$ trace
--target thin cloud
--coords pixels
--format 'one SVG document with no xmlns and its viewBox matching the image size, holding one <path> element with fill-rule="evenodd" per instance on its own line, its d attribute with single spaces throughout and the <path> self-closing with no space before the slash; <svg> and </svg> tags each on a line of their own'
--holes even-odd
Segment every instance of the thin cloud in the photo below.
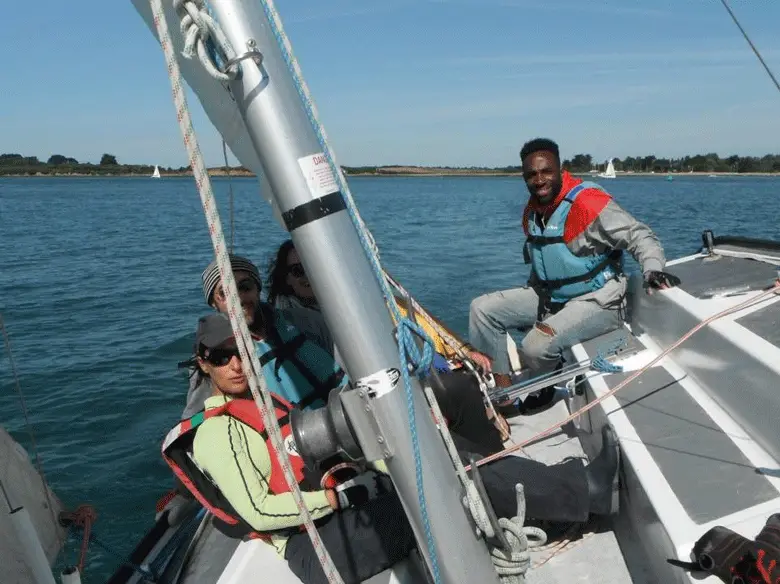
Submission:
<svg viewBox="0 0 780 584">
<path fill-rule="evenodd" d="M 656 63 L 668 60 L 678 66 L 682 63 L 699 64 L 717 64 L 740 63 L 754 58 L 747 47 L 743 49 L 725 49 L 689 51 L 681 48 L 671 51 L 631 52 L 616 52 L 549 54 L 512 54 L 472 56 L 420 62 L 420 66 L 431 66 L 440 67 L 444 65 L 453 67 L 483 65 L 520 65 L 524 66 L 541 65 L 592 65 L 608 63 L 634 63 L 641 62 Z M 769 59 L 780 56 L 780 50 L 771 49 L 762 51 L 765 58 Z"/>
<path fill-rule="evenodd" d="M 667 83 L 641 84 L 631 86 L 621 86 L 618 91 L 614 88 L 595 87 L 573 92 L 550 95 L 539 95 L 527 94 L 508 98 L 473 100 L 446 105 L 438 104 L 397 113 L 398 117 L 415 124 L 434 124 L 450 122 L 456 120 L 461 122 L 525 116 L 533 112 L 534 116 L 548 112 L 558 113 L 583 108 L 605 108 L 628 104 L 640 104 L 648 99 L 672 91 Z M 681 91 L 678 83 L 673 91 Z"/>
<path fill-rule="evenodd" d="M 478 6 L 482 8 L 486 6 L 501 8 L 539 10 L 570 13 L 574 12 L 583 13 L 651 17 L 668 17 L 673 16 L 674 12 L 651 8 L 634 7 L 612 4 L 604 4 L 586 0 L 582 0 L 578 3 L 531 0 L 428 0 L 429 3 L 438 4 L 457 4 Z"/>
<path fill-rule="evenodd" d="M 389 0 L 382 2 L 372 2 L 367 0 L 362 2 L 321 3 L 315 4 L 304 3 L 305 9 L 301 12 L 294 13 L 284 18 L 285 22 L 292 24 L 352 17 L 367 16 L 382 13 L 392 12 L 411 4 L 413 0 Z M 311 8 L 319 5 L 319 10 Z"/>
</svg>

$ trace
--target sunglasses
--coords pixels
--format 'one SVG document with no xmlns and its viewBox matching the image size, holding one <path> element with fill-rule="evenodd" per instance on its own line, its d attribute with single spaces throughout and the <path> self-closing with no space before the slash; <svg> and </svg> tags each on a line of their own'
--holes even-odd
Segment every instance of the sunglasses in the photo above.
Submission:
<svg viewBox="0 0 780 584">
<path fill-rule="evenodd" d="M 256 282 L 251 278 L 246 278 L 237 283 L 237 289 L 239 293 L 253 292 L 256 288 Z M 225 291 L 220 287 L 214 294 L 219 297 L 224 299 L 226 296 Z"/>
<path fill-rule="evenodd" d="M 306 275 L 302 264 L 298 263 L 294 263 L 287 266 L 288 270 L 288 273 L 294 277 L 299 278 L 303 277 Z"/>
<path fill-rule="evenodd" d="M 234 356 L 240 359 L 240 354 L 238 349 L 234 347 L 235 348 L 217 348 L 210 351 L 203 359 L 214 366 L 221 367 L 228 365 Z"/>
</svg>

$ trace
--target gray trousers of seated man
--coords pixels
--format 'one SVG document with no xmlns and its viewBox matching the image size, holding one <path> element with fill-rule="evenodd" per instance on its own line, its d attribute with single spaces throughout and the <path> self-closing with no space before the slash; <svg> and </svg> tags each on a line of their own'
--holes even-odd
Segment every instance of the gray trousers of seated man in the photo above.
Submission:
<svg viewBox="0 0 780 584">
<path fill-rule="evenodd" d="M 487 294 L 474 299 L 471 304 L 469 322 L 469 342 L 479 351 L 493 358 L 493 372 L 500 374 L 511 373 L 506 334 L 513 329 L 524 331 L 525 335 L 518 349 L 523 366 L 540 375 L 554 370 L 560 361 L 563 350 L 573 345 L 616 329 L 621 325 L 625 304 L 626 280 L 622 277 L 606 284 L 601 290 L 570 300 L 564 304 L 553 303 L 543 297 L 532 287 L 522 287 Z"/>
</svg>

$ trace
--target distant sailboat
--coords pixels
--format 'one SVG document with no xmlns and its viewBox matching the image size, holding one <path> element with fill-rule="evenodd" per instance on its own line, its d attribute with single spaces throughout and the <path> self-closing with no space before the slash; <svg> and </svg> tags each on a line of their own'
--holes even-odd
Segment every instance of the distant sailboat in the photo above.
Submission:
<svg viewBox="0 0 780 584">
<path fill-rule="evenodd" d="M 613 163 L 613 159 L 609 159 L 605 172 L 596 175 L 601 178 L 616 178 L 616 174 L 615 169 Z"/>
<path fill-rule="evenodd" d="M 159 167 L 156 165 L 155 165 L 153 173 L 150 178 L 161 178 Z"/>
</svg>

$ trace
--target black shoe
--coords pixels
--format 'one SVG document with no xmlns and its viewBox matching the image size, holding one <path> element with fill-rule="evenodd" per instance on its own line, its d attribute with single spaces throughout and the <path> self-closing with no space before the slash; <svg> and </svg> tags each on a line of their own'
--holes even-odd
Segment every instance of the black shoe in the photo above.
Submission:
<svg viewBox="0 0 780 584">
<path fill-rule="evenodd" d="M 591 514 L 602 515 L 611 515 L 618 512 L 618 483 L 619 461 L 619 446 L 613 431 L 608 424 L 602 428 L 602 450 L 585 468 L 588 489 L 589 503 L 589 510 Z"/>
<path fill-rule="evenodd" d="M 539 413 L 552 406 L 555 398 L 556 392 L 555 386 L 549 386 L 526 396 L 519 408 L 522 415 L 533 415 Z"/>
<path fill-rule="evenodd" d="M 525 413 L 523 402 L 518 399 L 515 399 L 509 402 L 498 404 L 492 404 L 497 413 L 501 415 L 505 419 L 510 419 Z"/>
</svg>

